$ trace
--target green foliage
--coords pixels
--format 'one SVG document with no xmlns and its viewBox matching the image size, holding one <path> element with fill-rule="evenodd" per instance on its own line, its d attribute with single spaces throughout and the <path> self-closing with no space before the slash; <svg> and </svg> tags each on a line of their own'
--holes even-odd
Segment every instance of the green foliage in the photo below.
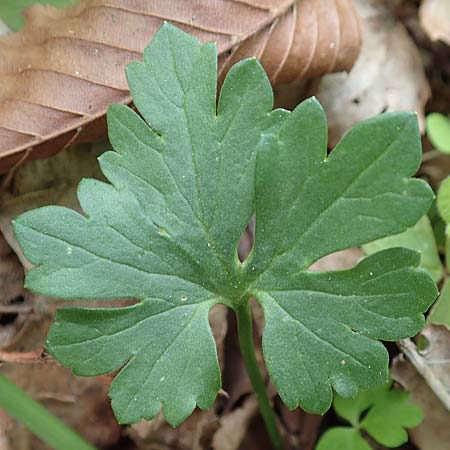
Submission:
<svg viewBox="0 0 450 450">
<path fill-rule="evenodd" d="M 25 8 L 33 4 L 39 3 L 45 5 L 50 5 L 56 7 L 66 7 L 76 3 L 80 0 L 0 0 L 0 19 L 10 28 L 15 31 L 16 31 L 23 27 L 24 23 L 22 12 Z"/>
<path fill-rule="evenodd" d="M 101 155 L 100 166 L 111 184 L 84 179 L 77 192 L 85 216 L 63 207 L 46 207 L 26 213 L 15 220 L 15 233 L 26 256 L 36 267 L 27 274 L 26 286 L 36 292 L 66 299 L 139 298 L 140 304 L 117 309 L 61 309 L 49 334 L 47 348 L 58 360 L 80 375 L 93 376 L 121 369 L 111 386 L 112 407 L 121 423 L 153 418 L 161 410 L 172 425 L 180 424 L 196 406 L 210 408 L 221 382 L 214 340 L 208 322 L 209 309 L 221 302 L 241 315 L 250 297 L 257 297 L 264 310 L 266 322 L 263 339 L 263 353 L 269 373 L 283 401 L 292 409 L 299 405 L 310 412 L 323 413 L 331 406 L 332 388 L 345 397 L 385 382 L 388 377 L 388 353 L 379 340 L 395 340 L 416 334 L 424 324 L 423 315 L 436 296 L 436 288 L 427 273 L 417 268 L 421 257 L 414 251 L 398 248 L 376 253 L 348 271 L 317 273 L 306 270 L 314 261 L 330 253 L 400 232 L 414 225 L 428 209 L 434 194 L 423 181 L 408 177 L 417 170 L 421 159 L 420 136 L 414 113 L 384 114 L 355 126 L 327 158 L 327 126 L 323 110 L 315 99 L 305 101 L 292 112 L 273 109 L 273 93 L 265 72 L 255 59 L 242 60 L 229 71 L 216 106 L 217 51 L 214 44 L 200 45 L 196 39 L 167 24 L 162 27 L 144 53 L 144 62 L 128 65 L 127 76 L 133 98 L 142 118 L 125 105 L 113 105 L 108 111 L 109 137 L 115 151 Z M 237 258 L 237 243 L 252 214 L 256 213 L 256 240 L 250 256 L 242 265 Z"/>
<path fill-rule="evenodd" d="M 450 283 L 447 278 L 444 284 L 443 288 L 442 288 L 438 299 L 433 306 L 427 319 L 427 323 L 442 324 L 446 325 L 450 327 Z"/>
<path fill-rule="evenodd" d="M 391 236 L 363 245 L 364 252 L 369 255 L 380 250 L 402 246 L 420 252 L 421 256 L 421 267 L 429 272 L 436 283 L 440 281 L 444 273 L 445 277 L 440 295 L 427 318 L 427 323 L 444 324 L 450 326 L 450 285 L 447 275 L 450 264 L 450 182 L 450 177 L 442 182 L 438 192 L 437 201 L 430 210 L 429 214 L 435 223 L 435 230 L 431 225 L 429 217 L 425 215 L 416 225 L 400 234 Z M 440 247 L 445 256 L 447 271 L 444 272 L 439 252 Z M 439 247 L 437 244 L 436 233 L 441 241 Z"/>
<path fill-rule="evenodd" d="M 427 134 L 428 138 L 435 148 L 443 153 L 450 154 L 450 119 L 442 114 L 436 113 L 431 113 L 426 117 Z"/>
<path fill-rule="evenodd" d="M 444 245 L 445 249 L 445 257 L 447 269 L 447 272 L 450 266 L 450 185 L 450 178 L 447 178 L 442 182 L 438 191 L 437 200 L 437 205 L 440 217 L 441 217 L 445 224 L 445 241 Z M 450 327 L 450 282 L 446 276 L 442 290 L 438 299 L 434 305 L 427 319 L 427 323 L 444 324 Z"/>
<path fill-rule="evenodd" d="M 316 450 L 370 450 L 371 448 L 361 435 L 359 430 L 364 430 L 376 441 L 388 448 L 394 448 L 408 441 L 408 435 L 405 429 L 417 426 L 423 419 L 423 413 L 419 407 L 408 402 L 409 393 L 390 388 L 391 382 L 367 391 L 362 391 L 353 399 L 347 399 L 336 395 L 333 401 L 333 406 L 337 414 L 350 423 L 352 427 L 337 427 L 329 429 L 319 440 Z"/>
<path fill-rule="evenodd" d="M 434 281 L 437 282 L 441 279 L 443 270 L 432 226 L 427 216 L 425 214 L 416 225 L 397 235 L 391 236 L 366 244 L 362 246 L 364 252 L 369 255 L 382 250 L 395 247 L 405 247 L 419 252 L 421 256 L 421 261 L 420 266 L 429 272 Z"/>
<path fill-rule="evenodd" d="M 445 241 L 444 245 L 445 249 L 445 256 L 447 268 L 448 270 L 450 267 L 450 177 L 442 182 L 439 188 L 438 192 L 437 201 L 437 205 L 440 216 L 445 224 Z"/>
<path fill-rule="evenodd" d="M 447 225 L 450 223 L 450 177 L 442 182 L 439 189 L 437 199 L 437 204 L 439 213 L 442 218 Z"/>
</svg>

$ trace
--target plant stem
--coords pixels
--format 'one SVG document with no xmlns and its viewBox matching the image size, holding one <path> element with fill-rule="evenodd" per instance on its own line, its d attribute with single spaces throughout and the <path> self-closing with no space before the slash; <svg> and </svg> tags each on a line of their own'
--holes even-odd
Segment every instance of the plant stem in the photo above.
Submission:
<svg viewBox="0 0 450 450">
<path fill-rule="evenodd" d="M 281 438 L 277 426 L 274 412 L 272 408 L 266 391 L 266 387 L 263 378 L 259 369 L 256 357 L 253 338 L 253 326 L 249 302 L 245 302 L 236 312 L 240 348 L 248 375 L 252 384 L 258 399 L 261 413 L 263 419 L 270 439 L 275 450 L 283 450 Z"/>
<path fill-rule="evenodd" d="M 59 419 L 53 415 L 45 408 L 34 400 L 23 391 L 5 377 L 0 374 L 0 408 L 2 408 L 9 414 L 25 425 L 32 432 L 50 446 L 56 450 L 96 450 Z"/>
</svg>

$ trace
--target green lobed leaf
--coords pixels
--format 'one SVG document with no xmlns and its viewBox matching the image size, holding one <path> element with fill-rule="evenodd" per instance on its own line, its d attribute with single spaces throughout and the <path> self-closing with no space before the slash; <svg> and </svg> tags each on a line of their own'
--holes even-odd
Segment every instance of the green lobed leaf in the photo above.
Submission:
<svg viewBox="0 0 450 450">
<path fill-rule="evenodd" d="M 406 334 L 414 336 L 415 330 L 423 328 L 423 317 L 420 312 L 429 306 L 432 282 L 426 273 L 412 270 L 419 265 L 420 256 L 415 252 L 398 248 L 380 252 L 365 259 L 352 270 L 320 273 L 314 272 L 303 272 L 287 277 L 270 280 L 274 284 L 262 286 L 266 290 L 254 292 L 264 308 L 266 323 L 263 338 L 263 348 L 268 371 L 281 397 L 288 407 L 292 409 L 299 406 L 311 413 L 322 413 L 328 409 L 332 400 L 331 386 L 342 396 L 353 397 L 359 389 L 365 389 L 386 382 L 388 378 L 388 355 L 385 348 L 377 339 L 396 340 Z"/>
<path fill-rule="evenodd" d="M 345 396 L 386 381 L 388 354 L 378 339 L 394 340 L 416 334 L 424 324 L 423 315 L 437 294 L 430 276 L 418 269 L 420 255 L 407 249 L 393 249 L 370 256 L 351 270 L 326 273 L 308 272 L 309 265 L 325 254 L 400 232 L 414 225 L 428 208 L 433 198 L 432 190 L 421 180 L 409 179 L 420 163 L 421 149 L 416 116 L 409 113 L 384 114 L 354 127 L 327 158 L 326 152 L 327 127 L 324 113 L 317 100 L 308 99 L 291 112 L 273 109 L 273 92 L 264 70 L 255 59 L 244 60 L 233 67 L 226 78 L 216 105 L 217 51 L 213 44 L 200 45 L 196 39 L 165 23 L 145 51 L 143 63 L 133 63 L 127 67 L 128 83 L 140 116 L 124 105 L 113 105 L 108 112 L 109 137 L 114 150 L 100 156 L 101 169 L 111 184 L 84 179 L 77 192 L 85 217 L 66 208 L 48 207 L 25 213 L 14 222 L 15 233 L 27 258 L 36 266 L 27 274 L 26 287 L 46 295 L 68 299 L 140 298 L 138 305 L 117 309 L 60 309 L 48 338 L 47 348 L 57 359 L 81 375 L 99 375 L 121 369 L 110 390 L 113 408 L 120 422 L 126 423 L 154 417 L 161 408 L 169 423 L 179 425 L 196 406 L 209 409 L 220 387 L 220 374 L 214 342 L 208 322 L 208 311 L 220 302 L 237 311 L 254 295 L 262 304 L 266 320 L 262 347 L 268 370 L 284 402 L 291 408 L 300 405 L 310 411 L 324 413 L 331 403 L 332 387 Z M 236 254 L 239 240 L 252 214 L 256 214 L 256 244 L 249 258 L 241 265 Z"/>
<path fill-rule="evenodd" d="M 432 226 L 426 214 L 414 226 L 399 234 L 391 236 L 369 243 L 362 246 L 364 252 L 369 255 L 388 248 L 399 247 L 405 247 L 419 252 L 421 256 L 421 261 L 420 266 L 427 271 L 436 283 L 441 279 L 443 270 Z"/>
<path fill-rule="evenodd" d="M 60 8 L 72 5 L 78 2 L 80 0 L 0 0 L 0 20 L 4 21 L 6 25 L 13 30 L 16 31 L 23 27 L 24 23 L 24 18 L 22 14 L 24 9 L 31 5 L 39 3 L 45 5 L 49 5 Z"/>
<path fill-rule="evenodd" d="M 426 121 L 427 135 L 429 139 L 436 149 L 446 154 L 450 153 L 450 119 L 442 114 L 436 113 L 432 113 L 427 116 Z"/>
</svg>

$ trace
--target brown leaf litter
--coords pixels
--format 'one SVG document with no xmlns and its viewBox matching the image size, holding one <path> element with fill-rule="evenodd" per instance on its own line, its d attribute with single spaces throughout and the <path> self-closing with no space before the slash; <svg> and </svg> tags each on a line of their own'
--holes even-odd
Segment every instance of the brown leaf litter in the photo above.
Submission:
<svg viewBox="0 0 450 450">
<path fill-rule="evenodd" d="M 379 0 L 355 0 L 355 6 L 361 18 L 363 38 L 363 44 L 360 56 L 352 70 L 348 74 L 344 73 L 328 75 L 317 81 L 318 86 L 312 86 L 309 93 L 315 94 L 323 106 L 327 115 L 329 130 L 329 146 L 334 147 L 346 131 L 358 122 L 384 112 L 403 110 L 417 111 L 422 130 L 424 129 L 424 107 L 430 95 L 430 88 L 424 70 L 421 55 L 414 42 L 401 22 L 396 21 L 387 3 Z"/>
<path fill-rule="evenodd" d="M 294 82 L 299 79 L 350 69 L 358 56 L 361 40 L 359 21 L 351 0 L 210 0 L 187 1 L 183 0 L 83 0 L 70 9 L 55 9 L 37 4 L 26 11 L 26 26 L 19 32 L 8 35 L 0 40 L 0 172 L 5 172 L 26 153 L 29 158 L 48 157 L 75 142 L 90 141 L 105 134 L 105 112 L 110 103 L 131 103 L 123 67 L 131 61 L 141 59 L 142 52 L 165 19 L 198 37 L 203 42 L 213 40 L 218 44 L 220 77 L 227 71 L 231 64 L 245 57 L 256 56 L 261 60 L 274 84 Z"/>
<path fill-rule="evenodd" d="M 424 0 L 420 7 L 419 14 L 421 25 L 432 41 L 440 40 L 450 45 L 450 0 Z"/>
</svg>

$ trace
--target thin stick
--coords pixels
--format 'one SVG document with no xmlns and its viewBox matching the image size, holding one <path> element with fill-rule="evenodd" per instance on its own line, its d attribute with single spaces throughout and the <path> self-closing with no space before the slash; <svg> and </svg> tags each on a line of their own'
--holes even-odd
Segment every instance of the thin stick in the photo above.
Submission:
<svg viewBox="0 0 450 450">
<path fill-rule="evenodd" d="M 450 412 L 450 396 L 447 390 L 424 362 L 423 359 L 417 351 L 415 344 L 409 339 L 403 339 L 398 342 L 398 346 L 407 357 L 426 382 L 443 404 Z"/>
<path fill-rule="evenodd" d="M 16 313 L 27 314 L 33 312 L 34 309 L 32 305 L 16 304 L 12 304 L 8 305 L 0 305 L 0 314 L 5 314 Z"/>
</svg>

